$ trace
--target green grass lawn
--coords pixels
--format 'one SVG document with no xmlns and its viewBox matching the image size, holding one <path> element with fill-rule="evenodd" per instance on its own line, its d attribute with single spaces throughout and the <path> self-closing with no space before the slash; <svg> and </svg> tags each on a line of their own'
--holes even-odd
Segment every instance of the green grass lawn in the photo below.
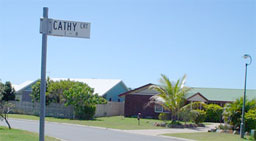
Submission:
<svg viewBox="0 0 256 141">
<path fill-rule="evenodd" d="M 130 130 L 141 129 L 161 129 L 164 127 L 157 127 L 153 125 L 156 122 L 161 122 L 160 120 L 152 119 L 141 119 L 139 127 L 138 122 L 136 118 L 125 118 L 122 116 L 114 116 L 112 117 L 103 117 L 97 118 L 93 120 L 75 120 L 65 119 L 50 117 L 46 117 L 45 120 L 47 121 L 54 122 L 67 123 L 84 125 L 93 126 L 103 127 L 107 128 L 122 129 Z M 8 114 L 9 118 L 30 119 L 28 120 L 39 120 L 39 117 L 37 116 L 28 115 L 12 114 Z"/>
<path fill-rule="evenodd" d="M 37 133 L 34 133 L 22 130 L 14 129 L 9 130 L 8 128 L 0 126 L 0 141 L 35 141 L 39 139 L 39 137 Z M 48 141 L 60 141 L 56 139 L 51 137 L 46 137 L 45 140 Z"/>
<path fill-rule="evenodd" d="M 247 139 L 241 139 L 239 135 L 236 135 L 224 133 L 176 133 L 172 134 L 163 134 L 167 136 L 172 136 L 182 138 L 190 139 L 200 141 L 244 141 Z"/>
</svg>

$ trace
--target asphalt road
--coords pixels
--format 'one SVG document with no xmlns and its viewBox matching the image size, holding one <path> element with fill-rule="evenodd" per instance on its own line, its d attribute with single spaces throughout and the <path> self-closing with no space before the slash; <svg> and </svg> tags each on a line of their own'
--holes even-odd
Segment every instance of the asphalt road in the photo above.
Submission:
<svg viewBox="0 0 256 141">
<path fill-rule="evenodd" d="M 68 141 L 181 141 L 181 140 L 174 138 L 167 138 L 158 136 L 154 136 L 135 134 L 125 132 L 117 130 L 101 128 L 90 127 L 81 125 L 68 124 L 62 123 L 48 122 L 44 122 L 46 123 L 45 130 L 45 135 L 50 136 L 62 139 Z M 11 123 L 12 128 L 20 129 L 38 133 L 39 131 L 39 121 L 28 120 L 18 119 L 9 119 L 10 125 Z M 4 121 L 0 121 L 0 125 L 5 126 L 7 125 Z"/>
</svg>

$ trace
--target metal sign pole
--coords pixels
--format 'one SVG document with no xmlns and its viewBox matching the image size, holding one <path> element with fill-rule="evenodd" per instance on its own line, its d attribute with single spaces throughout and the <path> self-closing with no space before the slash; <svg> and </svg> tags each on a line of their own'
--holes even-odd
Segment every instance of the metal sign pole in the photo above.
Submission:
<svg viewBox="0 0 256 141">
<path fill-rule="evenodd" d="M 42 35 L 42 52 L 41 69 L 41 77 L 40 94 L 40 126 L 39 133 L 40 133 L 39 137 L 39 141 L 44 141 L 44 137 L 45 121 L 45 101 L 46 83 L 46 65 L 47 47 L 47 34 L 45 31 Z M 49 8 L 45 7 L 43 9 L 43 18 L 47 20 L 45 21 L 48 21 L 48 9 Z M 44 26 L 44 29 L 48 29 L 48 24 L 45 23 L 43 26 Z"/>
<path fill-rule="evenodd" d="M 47 35 L 58 36 L 68 37 L 85 38 L 90 38 L 90 23 L 84 22 L 69 21 L 50 19 L 48 17 L 48 8 L 44 6 L 43 11 L 43 18 L 40 19 L 40 32 L 42 35 L 42 50 L 41 71 L 41 75 L 40 96 L 40 122 L 39 137 L 39 141 L 44 141 L 45 121 L 45 103 L 46 83 L 46 66 L 47 46 Z"/>
</svg>

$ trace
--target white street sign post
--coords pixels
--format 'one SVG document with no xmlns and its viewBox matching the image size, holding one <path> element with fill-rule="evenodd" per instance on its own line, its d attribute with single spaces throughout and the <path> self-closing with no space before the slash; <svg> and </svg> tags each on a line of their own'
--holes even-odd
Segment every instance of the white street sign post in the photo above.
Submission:
<svg viewBox="0 0 256 141">
<path fill-rule="evenodd" d="M 41 71 L 41 75 L 40 96 L 40 116 L 39 141 L 44 141 L 45 118 L 45 102 L 46 82 L 46 66 L 47 46 L 47 35 L 58 36 L 68 37 L 85 38 L 90 38 L 90 23 L 84 22 L 68 21 L 52 19 L 48 18 L 48 8 L 44 6 L 43 11 L 43 18 L 40 19 L 40 32 L 42 35 L 42 50 Z"/>
</svg>

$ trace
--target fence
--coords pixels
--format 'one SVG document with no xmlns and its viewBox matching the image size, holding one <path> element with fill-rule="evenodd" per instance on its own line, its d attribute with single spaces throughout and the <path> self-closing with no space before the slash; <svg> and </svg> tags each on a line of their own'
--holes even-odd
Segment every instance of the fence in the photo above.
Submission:
<svg viewBox="0 0 256 141">
<path fill-rule="evenodd" d="M 57 104 L 51 103 L 51 104 L 46 106 L 46 109 L 45 116 L 48 116 L 62 118 L 73 118 L 74 116 L 74 111 L 72 106 L 65 106 L 62 104 Z M 24 114 L 33 115 L 39 115 L 40 107 L 40 103 L 24 102 L 14 101 L 10 102 L 15 105 L 14 110 L 13 108 L 12 113 Z"/>
<path fill-rule="evenodd" d="M 122 102 L 109 102 L 106 104 L 100 104 L 96 105 L 96 108 L 95 117 L 110 116 L 114 116 L 123 115 L 124 113 L 124 103 Z M 45 115 L 48 116 L 53 117 L 64 118 L 68 118 L 72 119 L 75 117 L 74 112 L 74 108 L 71 106 L 64 106 L 63 104 L 59 104 L 51 103 L 51 104 L 46 106 L 46 111 Z M 11 101 L 12 105 L 13 103 L 15 107 L 13 108 L 12 113 L 22 114 L 35 115 L 39 115 L 40 107 L 40 103 L 25 102 L 19 101 Z"/>
<path fill-rule="evenodd" d="M 124 102 L 109 102 L 106 104 L 100 104 L 96 105 L 96 110 L 95 117 L 111 116 L 117 116 L 124 115 Z"/>
</svg>

